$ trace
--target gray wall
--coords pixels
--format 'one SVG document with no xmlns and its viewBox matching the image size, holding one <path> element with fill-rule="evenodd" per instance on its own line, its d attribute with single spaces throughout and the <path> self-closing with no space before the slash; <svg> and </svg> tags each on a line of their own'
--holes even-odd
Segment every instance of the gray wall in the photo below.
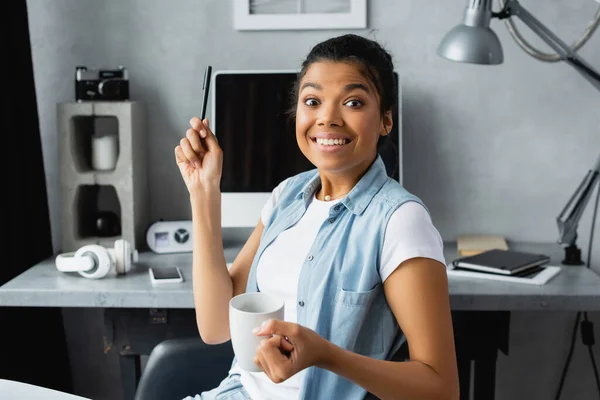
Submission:
<svg viewBox="0 0 600 400">
<path fill-rule="evenodd" d="M 493 68 L 451 63 L 436 56 L 436 46 L 447 30 L 460 21 L 465 1 L 372 0 L 369 5 L 369 29 L 357 32 L 377 39 L 394 53 L 396 66 L 403 74 L 404 185 L 425 201 L 444 240 L 453 240 L 457 235 L 471 233 L 504 235 L 508 240 L 550 242 L 556 239 L 555 217 L 600 152 L 599 94 L 593 87 L 565 63 L 546 64 L 529 57 L 514 43 L 500 21 L 492 24 L 504 45 L 505 64 Z M 238 32 L 233 29 L 231 1 L 211 0 L 150 1 L 28 0 L 34 66 L 54 244 L 58 251 L 60 225 L 56 119 L 56 102 L 73 100 L 73 70 L 75 65 L 102 66 L 125 65 L 130 69 L 132 98 L 145 101 L 148 111 L 150 208 L 152 219 L 190 219 L 189 199 L 173 159 L 173 149 L 185 132 L 190 117 L 198 114 L 204 65 L 210 63 L 214 69 L 297 68 L 312 45 L 341 31 Z M 551 399 L 567 352 L 574 313 L 513 313 L 510 357 L 499 356 L 498 399 Z M 114 359 L 101 353 L 101 341 L 89 327 L 99 323 L 96 314 L 80 310 L 66 312 L 78 392 L 97 399 L 118 397 Z M 592 1 L 543 1 L 523 0 L 523 4 L 552 30 L 569 43 L 578 38 L 598 5 Z M 593 377 L 586 351 L 579 341 L 563 397 L 567 399 L 596 399 Z M 600 36 L 598 32 L 579 53 L 600 70 Z M 580 247 L 587 248 L 592 212 L 590 206 L 580 225 Z M 595 238 L 594 265 L 600 272 L 600 233 Z M 546 49 L 526 28 L 523 32 L 534 43 Z M 85 339 L 78 339 L 77 328 L 86 332 Z"/>
</svg>

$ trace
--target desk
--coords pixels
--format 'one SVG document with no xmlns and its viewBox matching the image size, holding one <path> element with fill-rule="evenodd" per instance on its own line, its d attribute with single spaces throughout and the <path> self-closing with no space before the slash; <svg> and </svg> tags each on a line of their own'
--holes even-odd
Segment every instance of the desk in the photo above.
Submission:
<svg viewBox="0 0 600 400">
<path fill-rule="evenodd" d="M 15 381 L 0 379 L 0 394 L 4 395 L 3 400 L 41 399 L 48 400 L 92 400 L 86 398 L 46 388 Z"/>
<path fill-rule="evenodd" d="M 177 336 L 198 337 L 193 310 L 191 253 L 161 255 L 145 252 L 140 254 L 139 261 L 126 276 L 120 276 L 112 279 L 90 280 L 76 275 L 57 272 L 53 257 L 34 266 L 0 287 L 0 306 L 69 307 L 93 307 L 105 309 L 105 351 L 119 351 L 121 362 L 121 376 L 125 400 L 132 400 L 139 374 L 139 355 L 148 354 L 154 346 L 164 339 Z M 600 276 L 586 267 L 564 267 L 559 274 L 546 284 L 541 286 L 452 277 L 449 281 L 450 300 L 453 312 L 470 311 L 506 311 L 545 310 L 600 311 Z M 148 271 L 150 266 L 178 265 L 181 269 L 185 280 L 182 284 L 153 286 L 149 280 Z M 556 244 L 540 243 L 509 243 L 510 249 L 544 253 L 550 256 L 553 264 L 560 265 L 563 254 L 562 248 Z M 456 257 L 456 243 L 445 243 L 445 254 L 447 263 Z M 226 262 L 232 262 L 242 245 L 225 248 Z M 494 344 L 486 348 L 490 355 L 485 361 L 489 368 L 492 354 L 496 354 L 498 347 Z M 496 371 L 493 367 L 484 386 L 493 388 L 493 376 Z"/>
</svg>

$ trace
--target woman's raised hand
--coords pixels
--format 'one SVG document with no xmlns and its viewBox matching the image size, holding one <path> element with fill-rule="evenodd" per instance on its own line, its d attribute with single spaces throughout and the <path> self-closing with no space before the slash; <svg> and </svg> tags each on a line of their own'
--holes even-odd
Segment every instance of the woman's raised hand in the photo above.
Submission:
<svg viewBox="0 0 600 400">
<path fill-rule="evenodd" d="M 219 189 L 222 171 L 222 151 L 215 136 L 209 128 L 209 124 L 207 118 L 203 121 L 196 117 L 190 120 L 191 128 L 186 131 L 186 137 L 181 139 L 180 143 L 175 149 L 175 154 L 176 162 L 186 185 L 190 193 L 202 191 L 209 189 Z"/>
</svg>

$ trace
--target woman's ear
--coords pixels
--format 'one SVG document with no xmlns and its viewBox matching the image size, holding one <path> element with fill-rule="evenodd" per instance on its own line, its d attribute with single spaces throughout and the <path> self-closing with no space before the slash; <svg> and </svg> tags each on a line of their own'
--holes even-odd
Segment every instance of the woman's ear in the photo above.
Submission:
<svg viewBox="0 0 600 400">
<path fill-rule="evenodd" d="M 380 135 L 383 136 L 387 136 L 391 132 L 393 125 L 392 111 L 388 109 L 383 115 L 381 123 Z"/>
</svg>

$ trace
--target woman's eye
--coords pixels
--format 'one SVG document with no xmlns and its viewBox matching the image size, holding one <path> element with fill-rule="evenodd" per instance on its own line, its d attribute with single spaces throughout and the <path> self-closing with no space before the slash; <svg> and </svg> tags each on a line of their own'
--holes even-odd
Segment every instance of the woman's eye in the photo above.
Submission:
<svg viewBox="0 0 600 400">
<path fill-rule="evenodd" d="M 304 103 L 305 105 L 310 106 L 315 106 L 319 104 L 317 100 L 313 98 L 309 98 L 304 101 Z"/>
<path fill-rule="evenodd" d="M 355 100 L 350 100 L 345 103 L 347 105 L 352 108 L 359 107 L 363 105 L 362 101 L 354 99 Z"/>
</svg>

